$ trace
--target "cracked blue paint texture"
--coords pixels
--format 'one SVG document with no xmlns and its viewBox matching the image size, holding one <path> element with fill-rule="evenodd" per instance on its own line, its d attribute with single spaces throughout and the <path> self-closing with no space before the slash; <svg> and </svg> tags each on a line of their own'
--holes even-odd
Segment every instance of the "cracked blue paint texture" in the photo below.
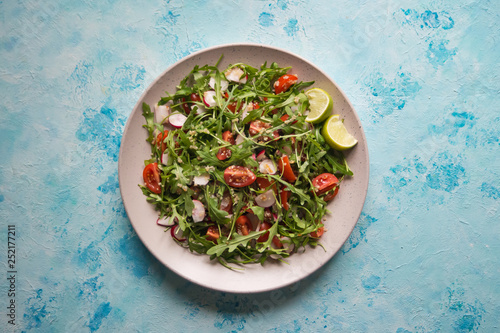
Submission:
<svg viewBox="0 0 500 333">
<path fill-rule="evenodd" d="M 220 1 L 147 1 L 61 2 L 0 1 L 0 217 L 4 247 L 0 254 L 4 274 L 0 283 L 2 332 L 333 332 L 497 332 L 500 315 L 500 133 L 499 98 L 500 7 L 497 1 L 326 1 Z M 370 184 L 367 199 L 357 225 L 336 256 L 308 278 L 278 290 L 252 295 L 227 294 L 202 288 L 174 274 L 154 258 L 132 229 L 120 197 L 117 168 L 122 134 L 129 114 L 146 87 L 171 64 L 200 49 L 230 42 L 262 43 L 290 50 L 321 67 L 346 93 L 362 121 L 370 152 Z M 15 273 L 8 274 L 7 225 L 15 226 Z M 15 315 L 7 307 L 11 299 L 15 301 Z M 4 277 L 15 274 L 15 284 Z"/>
</svg>

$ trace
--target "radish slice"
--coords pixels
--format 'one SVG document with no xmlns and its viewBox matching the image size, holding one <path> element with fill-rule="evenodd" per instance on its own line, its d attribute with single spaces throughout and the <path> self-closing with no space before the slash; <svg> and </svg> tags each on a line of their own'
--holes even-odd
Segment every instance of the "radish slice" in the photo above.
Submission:
<svg viewBox="0 0 500 333">
<path fill-rule="evenodd" d="M 247 77 L 246 75 L 243 79 L 242 76 L 244 75 L 244 71 L 241 68 L 237 67 L 233 67 L 225 73 L 226 79 L 228 79 L 230 81 L 242 83 L 246 83 L 247 79 Z"/>
<path fill-rule="evenodd" d="M 224 80 L 221 80 L 220 85 L 221 92 L 222 91 L 226 91 L 228 87 L 229 84 L 228 81 Z M 212 89 L 216 89 L 215 88 L 216 81 L 215 78 L 211 77 L 209 81 L 209 85 Z"/>
<path fill-rule="evenodd" d="M 186 241 L 186 238 L 184 238 L 183 233 L 183 232 L 179 227 L 178 225 L 174 225 L 170 230 L 171 234 L 172 237 L 178 241 L 182 242 Z"/>
<path fill-rule="evenodd" d="M 200 222 L 204 220 L 205 216 L 205 210 L 204 206 L 201 202 L 197 200 L 193 200 L 194 206 L 192 213 L 192 217 L 195 223 L 196 222 Z"/>
<path fill-rule="evenodd" d="M 155 113 L 154 111 L 155 122 L 161 124 L 166 124 L 169 122 L 168 117 L 170 114 L 170 109 L 168 106 L 164 105 L 155 105 Z"/>
<path fill-rule="evenodd" d="M 169 157 L 168 153 L 166 151 L 164 152 L 163 153 L 161 157 L 161 162 L 163 165 L 167 165 L 167 164 Z"/>
<path fill-rule="evenodd" d="M 254 104 L 252 103 L 247 103 L 249 104 L 244 104 L 241 110 L 240 115 L 240 119 L 245 119 L 250 111 L 254 110 Z"/>
<path fill-rule="evenodd" d="M 263 150 L 259 152 L 257 156 L 257 161 L 262 161 L 268 158 L 267 157 L 265 154 L 265 150 Z"/>
<path fill-rule="evenodd" d="M 215 100 L 216 92 L 212 90 L 210 90 L 205 92 L 204 91 L 204 96 L 203 100 L 206 106 L 209 107 L 213 107 L 217 104 Z"/>
<path fill-rule="evenodd" d="M 254 152 L 251 157 L 252 157 L 252 159 L 256 160 L 256 156 Z"/>
<path fill-rule="evenodd" d="M 261 173 L 266 174 L 274 174 L 277 172 L 277 168 L 275 163 L 270 159 L 264 159 L 260 162 L 259 167 L 259 169 Z"/>
<path fill-rule="evenodd" d="M 166 227 L 172 227 L 175 225 L 174 218 L 172 216 L 162 219 L 158 218 L 157 221 L 157 225 L 163 226 Z"/>
<path fill-rule="evenodd" d="M 170 115 L 169 120 L 170 124 L 176 128 L 181 128 L 184 124 L 186 122 L 187 118 L 186 116 L 180 113 L 174 113 Z"/>
<path fill-rule="evenodd" d="M 259 195 L 255 198 L 255 202 L 256 202 L 258 206 L 266 208 L 272 206 L 275 202 L 276 201 L 273 190 L 270 190 L 266 192 Z"/>
<path fill-rule="evenodd" d="M 206 110 L 204 106 L 200 105 L 193 105 L 192 107 L 191 105 L 191 110 L 197 110 L 195 111 L 197 115 L 199 115 L 205 112 L 206 112 Z"/>
<path fill-rule="evenodd" d="M 242 135 L 238 134 L 235 140 L 235 144 L 239 146 L 244 142 L 244 137 Z"/>
<path fill-rule="evenodd" d="M 283 244 L 283 248 L 287 253 L 291 253 L 294 249 L 295 246 L 294 243 L 292 243 L 290 238 L 288 237 L 284 237 L 282 238 L 281 239 L 281 243 Z"/>
<path fill-rule="evenodd" d="M 193 181 L 194 181 L 194 185 L 207 185 L 210 179 L 210 175 L 208 173 L 204 173 L 204 174 L 198 176 L 194 176 Z"/>
</svg>

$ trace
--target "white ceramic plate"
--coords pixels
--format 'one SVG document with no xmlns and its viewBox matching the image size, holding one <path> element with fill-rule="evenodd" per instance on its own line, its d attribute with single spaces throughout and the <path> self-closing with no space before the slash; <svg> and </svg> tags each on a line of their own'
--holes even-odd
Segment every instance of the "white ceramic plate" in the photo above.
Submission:
<svg viewBox="0 0 500 333">
<path fill-rule="evenodd" d="M 361 213 L 367 192 L 369 176 L 369 164 L 367 144 L 360 120 L 344 93 L 323 71 L 308 61 L 285 50 L 258 44 L 231 44 L 213 47 L 194 53 L 174 64 L 158 77 L 145 91 L 135 106 L 126 124 L 121 144 L 118 169 L 120 189 L 126 211 L 131 222 L 139 237 L 152 254 L 161 262 L 179 275 L 199 285 L 222 291 L 240 293 L 251 293 L 267 291 L 286 286 L 296 282 L 314 272 L 333 257 L 349 237 Z M 282 67 L 292 66 L 290 73 L 298 74 L 301 81 L 315 81 L 314 87 L 320 87 L 330 93 L 334 101 L 334 112 L 341 115 L 347 128 L 358 140 L 358 145 L 346 153 L 348 163 L 355 175 L 343 181 L 339 194 L 327 207 L 334 213 L 325 221 L 326 231 L 321 240 L 326 250 L 321 247 L 309 248 L 303 253 L 295 254 L 286 259 L 289 264 L 270 262 L 262 266 L 258 264 L 244 265 L 245 270 L 240 272 L 227 269 L 215 261 L 211 262 L 208 256 L 194 254 L 176 244 L 172 239 L 169 232 L 165 233 L 162 227 L 156 225 L 157 214 L 152 205 L 148 204 L 138 185 L 143 183 L 142 174 L 145 159 L 150 158 L 150 145 L 146 142 L 147 132 L 142 126 L 145 122 L 142 113 L 142 102 L 153 105 L 168 91 L 174 92 L 176 86 L 195 65 L 215 64 L 222 54 L 224 56 L 219 68 L 224 68 L 231 63 L 242 62 L 259 68 L 265 61 L 269 63 L 276 62 Z"/>
</svg>

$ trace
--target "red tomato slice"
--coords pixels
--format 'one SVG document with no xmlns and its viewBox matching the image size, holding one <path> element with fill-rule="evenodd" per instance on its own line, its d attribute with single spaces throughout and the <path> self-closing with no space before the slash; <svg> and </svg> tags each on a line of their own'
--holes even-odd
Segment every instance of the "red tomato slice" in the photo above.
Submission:
<svg viewBox="0 0 500 333">
<path fill-rule="evenodd" d="M 333 199 L 337 195 L 339 190 L 339 186 L 337 186 L 334 191 L 327 194 L 325 196 L 323 199 L 326 201 L 329 201 Z"/>
<path fill-rule="evenodd" d="M 224 148 L 220 148 L 216 156 L 219 160 L 223 160 L 227 159 L 232 156 L 231 155 L 232 153 L 230 149 L 226 147 L 222 147 Z M 235 140 L 232 133 L 229 131 L 225 131 L 222 135 L 222 139 L 227 142 L 233 145 L 235 144 Z"/>
<path fill-rule="evenodd" d="M 238 107 L 238 103 L 237 101 L 233 101 L 227 105 L 227 109 L 228 109 L 233 113 L 240 112 L 243 106 L 243 102 L 240 102 L 240 104 Z"/>
<path fill-rule="evenodd" d="M 143 173 L 143 177 L 145 184 L 148 189 L 154 193 L 159 194 L 161 193 L 161 183 L 158 166 L 157 163 L 150 163 L 144 168 Z"/>
<path fill-rule="evenodd" d="M 209 226 L 206 233 L 207 237 L 206 239 L 210 241 L 215 241 L 220 237 L 218 228 L 215 226 Z"/>
<path fill-rule="evenodd" d="M 235 140 L 231 131 L 225 131 L 222 135 L 222 139 L 227 142 L 233 145 L 235 144 Z"/>
<path fill-rule="evenodd" d="M 321 228 L 317 228 L 319 229 L 315 231 L 310 233 L 310 236 L 314 238 L 320 238 L 324 233 L 324 227 L 319 227 Z"/>
<path fill-rule="evenodd" d="M 266 123 L 260 120 L 255 120 L 250 123 L 249 132 L 251 136 L 254 136 L 258 134 L 265 129 L 271 127 L 271 124 Z"/>
<path fill-rule="evenodd" d="M 291 74 L 286 74 L 282 76 L 274 83 L 274 86 L 275 94 L 279 94 L 288 90 L 293 84 L 297 83 L 298 79 L 299 78 L 295 75 Z"/>
<path fill-rule="evenodd" d="M 271 224 L 267 222 L 263 222 L 260 224 L 259 231 L 266 230 L 270 229 L 271 228 Z M 257 239 L 257 242 L 265 242 L 268 240 L 269 236 L 269 232 L 267 232 L 263 234 Z"/>
<path fill-rule="evenodd" d="M 249 169 L 245 167 L 241 166 L 232 165 L 225 169 L 224 174 L 224 178 L 227 184 L 233 187 L 238 187 L 238 188 L 247 186 L 253 183 L 256 179 L 255 174 Z"/>
<path fill-rule="evenodd" d="M 283 176 L 286 180 L 293 183 L 297 178 L 294 173 L 292 168 L 291 167 L 288 156 L 287 155 L 283 155 L 278 161 L 278 168 Z"/>
<path fill-rule="evenodd" d="M 243 215 L 236 220 L 236 228 L 238 233 L 245 236 L 249 234 L 249 233 L 252 229 L 252 225 L 250 220 L 249 220 L 247 216 Z"/>
<path fill-rule="evenodd" d="M 280 240 L 279 237 L 275 236 L 274 236 L 272 241 L 275 247 L 278 248 L 282 248 L 283 246 L 283 245 Z"/>
<path fill-rule="evenodd" d="M 166 143 L 162 141 L 166 138 L 168 134 L 168 130 L 163 131 L 165 132 L 161 132 L 157 135 L 156 140 L 155 142 L 158 148 L 160 148 L 161 152 L 164 152 L 166 148 Z"/>
<path fill-rule="evenodd" d="M 282 187 L 280 194 L 281 203 L 284 209 L 287 210 L 289 209 L 288 199 L 289 199 L 291 195 L 291 191 L 289 191 L 286 187 Z"/>
<path fill-rule="evenodd" d="M 288 114 L 285 114 L 279 118 L 284 122 L 289 119 L 289 115 Z M 297 120 L 296 120 L 291 123 L 293 124 L 297 123 Z M 292 139 L 296 139 L 294 138 L 292 137 Z"/>
<path fill-rule="evenodd" d="M 312 179 L 312 184 L 317 195 L 320 195 L 332 189 L 336 186 L 338 185 L 338 180 L 336 176 L 332 174 L 328 173 L 324 173 Z"/>
<path fill-rule="evenodd" d="M 272 182 L 267 179 L 268 178 L 262 177 L 258 177 L 257 176 L 256 181 L 260 189 L 266 189 L 270 187 L 271 186 L 275 193 L 277 193 L 277 189 L 276 185 L 274 181 Z"/>
</svg>

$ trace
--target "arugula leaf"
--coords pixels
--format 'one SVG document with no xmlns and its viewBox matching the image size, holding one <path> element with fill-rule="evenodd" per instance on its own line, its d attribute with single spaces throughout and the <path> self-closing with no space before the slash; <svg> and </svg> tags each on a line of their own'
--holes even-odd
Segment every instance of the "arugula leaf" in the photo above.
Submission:
<svg viewBox="0 0 500 333">
<path fill-rule="evenodd" d="M 258 232 L 250 232 L 247 236 L 242 236 L 238 234 L 235 234 L 233 239 L 230 240 L 225 243 L 218 244 L 212 247 L 207 251 L 207 255 L 212 255 L 214 254 L 219 257 L 227 250 L 228 252 L 232 252 L 239 246 L 247 246 L 248 242 L 253 239 L 256 239 L 266 232 L 266 229 Z"/>
<path fill-rule="evenodd" d="M 143 110 L 142 114 L 146 121 L 146 124 L 142 126 L 148 130 L 148 136 L 147 141 L 151 143 L 153 141 L 154 137 L 153 133 L 155 128 L 154 121 L 154 114 L 151 110 L 150 106 L 147 104 L 143 102 L 142 106 L 142 110 Z"/>
</svg>

